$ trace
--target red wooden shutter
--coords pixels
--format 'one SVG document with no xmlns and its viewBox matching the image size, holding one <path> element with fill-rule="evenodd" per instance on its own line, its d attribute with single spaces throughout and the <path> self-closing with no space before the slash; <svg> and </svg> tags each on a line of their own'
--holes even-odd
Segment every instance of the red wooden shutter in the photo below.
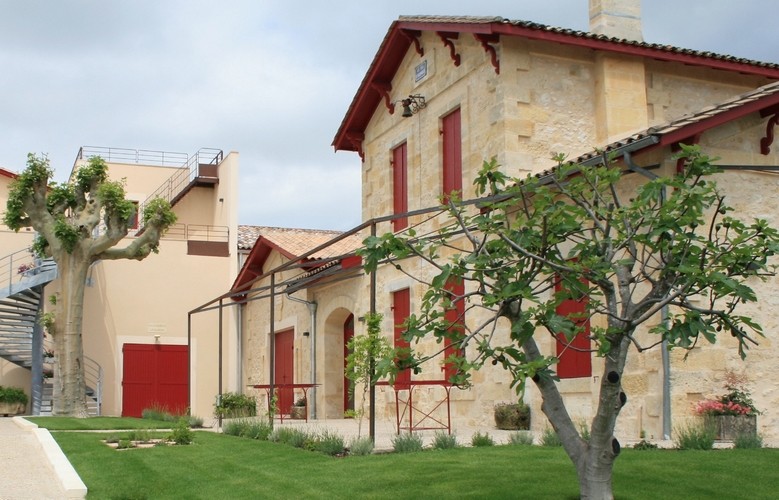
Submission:
<svg viewBox="0 0 779 500">
<path fill-rule="evenodd" d="M 408 211 L 408 190 L 407 167 L 407 143 L 404 143 L 392 150 L 393 184 L 393 204 L 394 214 L 401 214 Z M 394 231 L 399 231 L 408 227 L 408 220 L 406 216 L 401 218 L 393 219 L 393 225 Z"/>
<path fill-rule="evenodd" d="M 403 324 L 410 314 L 410 294 L 409 289 L 404 289 L 393 292 L 393 311 L 394 333 L 394 344 L 395 348 L 408 348 L 410 343 L 403 338 L 404 329 Z M 395 384 L 400 385 L 409 384 L 411 379 L 411 369 L 404 369 L 397 374 Z"/>
<path fill-rule="evenodd" d="M 591 376 L 592 372 L 590 345 L 590 323 L 586 311 L 588 300 L 587 295 L 577 299 L 566 299 L 558 306 L 556 311 L 558 315 L 571 318 L 579 326 L 583 326 L 584 330 L 568 341 L 563 333 L 557 333 L 557 355 L 560 360 L 557 366 L 557 373 L 560 378 L 578 378 Z M 562 288 L 562 282 L 558 279 L 555 284 L 555 290 L 559 292 Z"/>
<path fill-rule="evenodd" d="M 462 158 L 461 119 L 460 108 L 442 118 L 443 142 L 443 193 L 444 203 L 448 202 L 450 193 L 455 192 L 462 193 Z"/>
<path fill-rule="evenodd" d="M 462 355 L 462 350 L 457 346 L 457 342 L 465 333 L 464 327 L 465 317 L 464 319 L 465 305 L 464 300 L 456 300 L 451 307 L 445 313 L 445 321 L 451 325 L 448 330 L 450 335 L 446 340 L 447 346 L 445 349 L 445 359 L 451 356 Z M 447 282 L 446 289 L 453 294 L 452 301 L 464 295 L 464 283 L 461 279 L 453 278 Z M 445 373 L 445 379 L 448 381 L 457 374 L 457 369 L 456 365 L 450 362 L 445 362 L 443 369 Z"/>
</svg>

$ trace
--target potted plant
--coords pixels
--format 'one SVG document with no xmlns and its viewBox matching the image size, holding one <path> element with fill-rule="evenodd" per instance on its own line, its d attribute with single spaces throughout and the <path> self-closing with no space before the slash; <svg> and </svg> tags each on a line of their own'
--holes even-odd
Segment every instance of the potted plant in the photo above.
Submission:
<svg viewBox="0 0 779 500">
<path fill-rule="evenodd" d="M 727 373 L 724 386 L 726 390 L 725 394 L 710 399 L 706 399 L 698 402 L 695 408 L 697 414 L 704 417 L 706 424 L 712 426 L 716 433 L 716 438 L 720 440 L 733 440 L 740 435 L 756 435 L 756 418 L 760 413 L 754 405 L 749 390 L 745 388 L 745 380 L 734 373 Z"/>
<path fill-rule="evenodd" d="M 301 397 L 296 400 L 294 404 L 290 410 L 290 418 L 295 419 L 305 419 L 307 415 L 307 401 L 305 397 Z"/>
<path fill-rule="evenodd" d="M 5 416 L 21 414 L 25 412 L 26 407 L 28 400 L 28 396 L 21 388 L 13 387 L 6 387 L 0 386 L 0 415 L 5 415 Z"/>
<path fill-rule="evenodd" d="M 494 406 L 494 416 L 496 425 L 498 429 L 507 430 L 529 430 L 530 426 L 530 408 L 522 402 L 514 404 L 499 404 Z"/>
</svg>

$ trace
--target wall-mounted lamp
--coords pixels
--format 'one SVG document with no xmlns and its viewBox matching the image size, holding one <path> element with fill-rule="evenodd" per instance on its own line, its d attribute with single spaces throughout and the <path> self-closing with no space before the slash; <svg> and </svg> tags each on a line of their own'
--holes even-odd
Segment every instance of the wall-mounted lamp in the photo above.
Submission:
<svg viewBox="0 0 779 500">
<path fill-rule="evenodd" d="M 406 98 L 399 101 L 403 105 L 403 110 L 402 117 L 411 117 L 421 109 L 425 108 L 426 104 L 425 97 L 419 94 L 410 95 Z"/>
</svg>

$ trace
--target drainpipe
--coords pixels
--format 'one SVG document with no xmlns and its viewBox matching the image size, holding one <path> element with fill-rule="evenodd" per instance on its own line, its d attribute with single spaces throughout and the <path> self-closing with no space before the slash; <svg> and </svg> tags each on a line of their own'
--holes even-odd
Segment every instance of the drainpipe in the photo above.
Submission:
<svg viewBox="0 0 779 500">
<path fill-rule="evenodd" d="M 671 373 L 670 358 L 667 340 L 663 340 L 661 346 L 661 351 L 663 371 L 663 385 L 662 402 L 663 424 L 663 437 L 666 441 L 671 439 Z M 652 180 L 658 178 L 659 176 L 633 163 L 630 152 L 625 152 L 622 157 L 629 169 Z M 666 305 L 661 308 L 661 322 L 667 329 L 669 318 L 669 313 L 668 306 Z M 666 189 L 664 185 L 659 195 L 661 205 L 665 202 L 666 196 Z"/>
<path fill-rule="evenodd" d="M 316 358 L 317 335 L 316 328 L 316 321 L 317 303 L 314 301 L 309 301 L 295 297 L 287 293 L 287 297 L 293 301 L 306 304 L 309 310 L 310 316 L 310 331 L 311 345 L 310 354 L 311 358 L 310 362 L 311 366 L 311 383 L 313 386 L 311 389 L 311 394 L 307 401 L 309 405 L 310 415 L 310 419 L 316 419 L 316 386 L 317 380 L 316 375 L 317 371 Z"/>
</svg>

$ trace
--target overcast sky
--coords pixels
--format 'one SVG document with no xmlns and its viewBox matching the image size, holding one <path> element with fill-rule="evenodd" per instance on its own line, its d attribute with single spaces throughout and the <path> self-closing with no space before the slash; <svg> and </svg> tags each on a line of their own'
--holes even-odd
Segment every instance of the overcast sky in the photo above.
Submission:
<svg viewBox="0 0 779 500">
<path fill-rule="evenodd" d="M 356 153 L 332 151 L 331 141 L 390 23 L 399 16 L 420 14 L 497 16 L 583 30 L 588 30 L 587 0 L 438 0 L 336 0 L 324 1 L 256 0 L 132 0 L 0 0 L 0 167 L 20 172 L 28 152 L 47 153 L 61 181 L 69 172 L 80 146 L 105 146 L 193 153 L 203 146 L 241 153 L 240 224 L 345 230 L 360 223 L 360 160 Z M 644 40 L 779 63 L 779 49 L 774 0 L 642 0 Z"/>
</svg>

